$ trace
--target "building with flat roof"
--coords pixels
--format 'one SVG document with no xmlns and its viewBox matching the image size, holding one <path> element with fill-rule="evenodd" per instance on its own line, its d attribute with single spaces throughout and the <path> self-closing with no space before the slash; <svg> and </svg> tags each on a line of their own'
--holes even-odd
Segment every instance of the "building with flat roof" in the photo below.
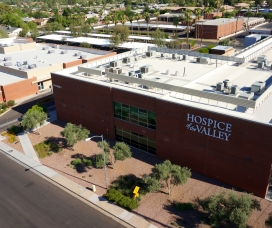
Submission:
<svg viewBox="0 0 272 228">
<path fill-rule="evenodd" d="M 243 17 L 238 17 L 236 18 L 220 18 L 212 20 L 210 20 L 198 21 L 195 26 L 195 31 L 199 31 L 198 32 L 194 34 L 196 35 L 200 38 L 209 39 L 219 39 L 226 36 L 237 33 L 238 32 L 244 29 L 245 25 L 247 27 L 251 27 L 264 22 L 266 20 L 263 18 L 257 18 L 251 17 L 247 18 Z"/>
<path fill-rule="evenodd" d="M 272 55 L 272 39 L 268 38 L 258 44 L 233 56 L 210 55 L 186 51 L 161 48 L 145 48 L 127 52 L 118 55 L 55 72 L 51 74 L 53 83 L 55 102 L 58 118 L 64 121 L 83 125 L 96 134 L 102 134 L 108 139 L 122 141 L 136 148 L 153 154 L 162 159 L 168 159 L 177 164 L 189 167 L 193 171 L 228 184 L 261 197 L 265 197 L 270 182 L 272 157 L 271 151 L 272 119 L 272 80 L 270 67 L 268 63 Z"/>
<path fill-rule="evenodd" d="M 29 95 L 32 95 L 41 91 L 52 87 L 51 77 L 50 73 L 56 71 L 66 68 L 102 58 L 105 56 L 115 55 L 116 53 L 91 49 L 76 47 L 71 47 L 63 45 L 49 44 L 38 44 L 34 42 L 27 42 L 20 39 L 16 40 L 12 39 L 4 39 L 0 41 L 0 94 L 1 92 L 0 102 L 11 100 L 17 100 Z"/>
</svg>

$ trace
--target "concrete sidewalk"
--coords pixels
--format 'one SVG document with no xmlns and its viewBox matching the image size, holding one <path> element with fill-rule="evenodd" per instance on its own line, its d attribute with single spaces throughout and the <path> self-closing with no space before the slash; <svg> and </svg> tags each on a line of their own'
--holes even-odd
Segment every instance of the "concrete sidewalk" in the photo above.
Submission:
<svg viewBox="0 0 272 228">
<path fill-rule="evenodd" d="M 45 178 L 50 180 L 58 186 L 60 186 L 64 188 L 70 192 L 91 203 L 99 210 L 106 215 L 120 219 L 124 225 L 124 222 L 128 227 L 151 228 L 157 228 L 153 225 L 147 221 L 140 217 L 121 208 L 101 197 L 89 190 L 83 187 L 64 177 L 58 173 L 51 169 L 45 166 L 40 163 L 34 150 L 29 139 L 27 134 L 22 134 L 24 135 L 19 136 L 22 145 L 26 155 L 23 154 L 0 141 L 0 151 L 18 163 L 26 167 L 31 171 Z M 34 157 L 33 150 L 35 154 Z M 32 150 L 30 147 L 31 144 Z"/>
<path fill-rule="evenodd" d="M 22 133 L 18 135 L 18 137 L 21 143 L 23 150 L 25 154 L 25 155 L 34 160 L 40 163 L 40 162 L 34 149 L 29 139 L 28 134 L 24 133 Z"/>
</svg>

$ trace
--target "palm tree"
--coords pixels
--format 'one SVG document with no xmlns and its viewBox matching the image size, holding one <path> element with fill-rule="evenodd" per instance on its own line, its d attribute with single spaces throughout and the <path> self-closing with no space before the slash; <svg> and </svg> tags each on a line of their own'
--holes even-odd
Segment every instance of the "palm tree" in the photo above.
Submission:
<svg viewBox="0 0 272 228">
<path fill-rule="evenodd" d="M 146 12 L 143 14 L 143 17 L 145 20 L 147 24 L 147 36 L 149 36 L 149 29 L 148 25 L 150 21 L 150 13 Z"/>
<path fill-rule="evenodd" d="M 158 27 L 158 19 L 160 15 L 160 13 L 157 9 L 153 14 L 156 18 L 156 19 L 157 29 Z"/>
<path fill-rule="evenodd" d="M 122 24 L 123 26 L 127 21 L 127 16 L 124 14 L 120 14 L 119 17 L 120 21 Z"/>
<path fill-rule="evenodd" d="M 176 35 L 177 33 L 177 27 L 179 23 L 180 19 L 176 16 L 174 17 L 173 18 L 173 25 L 176 26 Z"/>
<path fill-rule="evenodd" d="M 133 28 L 132 23 L 134 19 L 134 15 L 135 14 L 131 13 L 127 16 L 129 17 L 127 17 L 131 24 L 131 32 L 133 35 Z"/>
<path fill-rule="evenodd" d="M 142 17 L 141 14 L 137 13 L 135 16 L 136 21 L 137 19 L 138 27 L 138 36 L 139 34 L 139 30 L 140 26 L 139 25 L 139 21 Z"/>
<path fill-rule="evenodd" d="M 119 21 L 119 19 L 118 14 L 114 13 L 112 16 L 111 20 L 112 20 L 115 25 L 116 26 Z"/>
<path fill-rule="evenodd" d="M 214 10 L 214 8 L 212 7 L 206 7 L 208 8 L 204 8 L 204 13 L 208 15 L 212 13 Z"/>
<path fill-rule="evenodd" d="M 104 19 L 104 24 L 107 25 L 107 30 L 109 30 L 108 26 L 110 23 L 110 19 L 107 15 Z"/>
<path fill-rule="evenodd" d="M 200 8 L 196 8 L 194 12 L 196 17 L 195 30 L 196 35 L 196 39 L 198 39 L 199 35 L 199 26 L 197 25 L 197 21 L 199 21 L 201 17 L 202 13 L 202 9 Z"/>
<path fill-rule="evenodd" d="M 189 27 L 190 23 L 192 20 L 191 15 L 192 17 L 192 11 L 188 9 L 186 9 L 185 14 L 185 21 L 187 24 L 187 45 L 189 42 Z"/>
</svg>

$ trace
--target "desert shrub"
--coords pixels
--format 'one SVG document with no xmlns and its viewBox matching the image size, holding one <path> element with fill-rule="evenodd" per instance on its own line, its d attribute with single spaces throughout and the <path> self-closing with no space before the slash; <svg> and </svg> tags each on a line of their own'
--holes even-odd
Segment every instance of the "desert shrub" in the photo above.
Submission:
<svg viewBox="0 0 272 228">
<path fill-rule="evenodd" d="M 195 40 L 191 40 L 190 42 L 189 40 L 189 44 L 192 46 L 190 47 L 194 47 L 195 43 Z"/>
<path fill-rule="evenodd" d="M 103 153 L 99 153 L 101 154 L 96 154 L 94 158 L 94 164 L 95 168 L 103 168 L 104 166 L 104 157 Z M 105 157 L 107 163 L 109 153 L 107 153 L 106 152 Z"/>
<path fill-rule="evenodd" d="M 183 203 L 177 202 L 175 203 L 174 204 L 174 208 L 179 211 L 190 210 L 194 210 L 194 206 L 193 203 L 189 202 L 187 203 Z"/>
<path fill-rule="evenodd" d="M 13 143 L 13 142 L 17 141 L 17 139 L 15 135 L 11 134 L 8 136 L 8 141 L 9 143 Z"/>
<path fill-rule="evenodd" d="M 14 106 L 15 105 L 15 101 L 14 100 L 10 100 L 6 103 L 8 103 L 8 106 Z"/>
<path fill-rule="evenodd" d="M 6 102 L 3 102 L 2 105 L 2 109 L 6 109 L 8 106 Z"/>
<path fill-rule="evenodd" d="M 118 205 L 128 210 L 132 210 L 138 207 L 138 205 L 137 201 L 126 196 L 125 196 L 120 192 L 113 188 L 110 188 L 107 192 L 107 193 L 103 195 L 103 196 L 109 200 L 114 202 Z"/>
<path fill-rule="evenodd" d="M 211 44 L 206 47 L 209 51 L 217 45 Z"/>
<path fill-rule="evenodd" d="M 71 162 L 72 165 L 77 166 L 82 164 L 82 162 L 80 158 L 78 158 L 74 160 Z"/>
<path fill-rule="evenodd" d="M 85 166 L 92 166 L 92 161 L 86 158 L 83 158 L 82 161 L 83 162 Z"/>
<path fill-rule="evenodd" d="M 9 126 L 8 133 L 12 134 L 17 135 L 22 132 L 23 132 L 23 127 L 19 127 L 19 126 L 12 125 L 10 128 Z"/>
<path fill-rule="evenodd" d="M 200 53 L 204 53 L 209 54 L 209 49 L 207 48 L 202 48 L 198 49 L 199 54 Z"/>
</svg>

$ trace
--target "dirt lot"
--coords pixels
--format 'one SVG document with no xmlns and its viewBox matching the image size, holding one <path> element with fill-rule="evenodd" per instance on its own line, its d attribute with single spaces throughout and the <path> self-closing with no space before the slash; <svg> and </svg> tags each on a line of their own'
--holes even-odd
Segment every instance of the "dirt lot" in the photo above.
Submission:
<svg viewBox="0 0 272 228">
<path fill-rule="evenodd" d="M 199 199 L 202 199 L 216 192 L 220 192 L 223 188 L 227 191 L 230 191 L 231 187 L 215 181 L 195 173 L 192 176 L 185 185 L 175 188 L 171 196 L 164 193 L 165 189 L 158 193 L 150 193 L 142 198 L 139 208 L 133 212 L 145 218 L 158 227 L 172 227 L 171 222 L 177 219 L 180 225 L 187 228 L 202 227 L 200 228 L 211 227 L 205 223 L 206 215 L 198 205 Z M 81 141 L 76 146 L 76 150 L 73 151 L 64 147 L 62 151 L 51 156 L 41 159 L 41 163 L 51 168 L 68 178 L 84 187 L 92 189 L 95 184 L 98 195 L 102 195 L 106 192 L 105 183 L 105 179 L 103 169 L 98 169 L 92 168 L 82 169 L 78 171 L 67 165 L 75 158 L 81 156 L 89 157 L 102 151 L 98 148 L 95 141 Z M 107 174 L 109 183 L 116 179 L 119 175 L 133 174 L 139 177 L 150 172 L 153 165 L 162 161 L 154 156 L 132 148 L 133 153 L 133 157 L 122 162 L 118 161 L 114 169 L 107 167 Z M 41 135 L 30 133 L 29 137 L 33 145 L 35 145 L 49 138 L 65 146 L 65 141 L 59 134 L 65 124 L 59 120 L 45 126 L 39 130 Z M 257 211 L 253 213 L 248 223 L 251 227 L 260 228 L 265 227 L 264 222 L 267 217 L 269 212 L 272 212 L 272 203 L 266 200 L 257 198 L 261 201 L 262 212 Z M 181 213 L 175 210 L 171 205 L 172 201 L 189 202 L 195 203 L 195 210 Z"/>
</svg>

